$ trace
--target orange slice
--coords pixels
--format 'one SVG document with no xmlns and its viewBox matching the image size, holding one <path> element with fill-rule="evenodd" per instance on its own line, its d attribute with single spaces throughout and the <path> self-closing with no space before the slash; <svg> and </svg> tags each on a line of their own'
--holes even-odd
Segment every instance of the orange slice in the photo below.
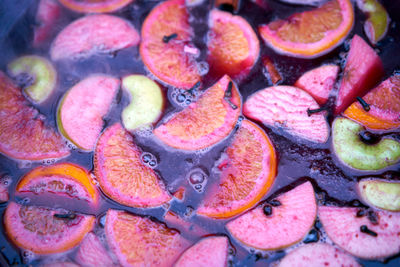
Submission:
<svg viewBox="0 0 400 267">
<path fill-rule="evenodd" d="M 59 2 L 63 4 L 66 7 L 72 10 L 77 12 L 88 13 L 97 13 L 112 12 L 120 9 L 132 2 L 134 0 L 59 0 Z"/>
<path fill-rule="evenodd" d="M 265 132 L 255 124 L 247 120 L 243 120 L 240 128 L 236 133 L 232 142 L 226 151 L 227 160 L 222 170 L 220 183 L 215 185 L 207 195 L 205 199 L 198 209 L 196 214 L 217 218 L 228 218 L 236 215 L 254 206 L 267 192 L 270 188 L 275 178 L 276 174 L 277 161 L 274 147 Z"/>
<path fill-rule="evenodd" d="M 189 89 L 195 85 L 200 79 L 200 74 L 194 56 L 184 52 L 185 46 L 192 46 L 190 42 L 193 34 L 188 21 L 189 16 L 186 10 L 185 4 L 185 0 L 169 0 L 160 4 L 153 9 L 144 21 L 141 32 L 142 40 L 140 47 L 140 53 L 143 62 L 146 66 L 157 78 L 163 82 L 180 88 Z M 169 37 L 175 36 L 175 38 L 171 38 L 168 42 L 162 40 Z"/>
<path fill-rule="evenodd" d="M 352 4 L 350 0 L 331 0 L 320 7 L 313 10 L 295 14 L 284 20 L 277 20 L 265 25 L 259 27 L 260 34 L 266 43 L 278 53 L 301 58 L 315 58 L 326 54 L 341 44 L 352 29 L 354 22 L 354 12 Z"/>
<path fill-rule="evenodd" d="M 229 77 L 225 74 L 218 82 L 203 93 L 196 102 L 191 104 L 183 110 L 175 114 L 166 122 L 159 126 L 154 130 L 154 134 L 165 143 L 172 147 L 185 150 L 198 150 L 209 147 L 217 143 L 228 136 L 234 128 L 240 114 L 241 106 L 241 97 L 236 86 L 234 85 Z"/>
<path fill-rule="evenodd" d="M 96 176 L 101 188 L 106 195 L 112 199 L 124 205 L 143 208 L 160 206 L 172 198 L 167 192 L 164 185 L 153 169 L 144 165 L 141 161 L 141 152 L 140 148 L 136 146 L 131 135 L 118 123 L 104 130 L 99 139 L 95 150 L 94 161 L 94 169 Z"/>
<path fill-rule="evenodd" d="M 97 237 L 93 232 L 87 234 L 81 243 L 77 253 L 75 259 L 81 266 L 95 266 L 102 267 L 113 266 L 115 265 L 108 252 L 102 243 L 99 237 Z"/>
</svg>

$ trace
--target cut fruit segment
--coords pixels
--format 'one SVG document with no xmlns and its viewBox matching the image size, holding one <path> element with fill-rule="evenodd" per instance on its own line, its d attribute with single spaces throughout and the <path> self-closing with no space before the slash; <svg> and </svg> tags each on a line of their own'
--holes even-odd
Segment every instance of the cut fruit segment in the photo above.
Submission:
<svg viewBox="0 0 400 267">
<path fill-rule="evenodd" d="M 216 76 L 222 77 L 225 74 L 229 75 L 232 79 L 240 80 L 248 74 L 258 58 L 260 49 L 257 36 L 247 21 L 243 18 L 239 16 L 235 16 L 230 13 L 215 9 L 210 12 L 209 23 L 210 30 L 208 40 L 208 56 L 207 60 L 210 66 L 210 71 Z"/>
<path fill-rule="evenodd" d="M 194 245 L 188 249 L 181 255 L 179 259 L 174 265 L 174 267 L 180 267 L 205 266 L 222 267 L 227 266 L 228 250 L 228 238 L 224 236 L 213 236 L 211 237 L 203 238 Z"/>
<path fill-rule="evenodd" d="M 36 23 L 37 27 L 34 28 L 33 45 L 35 47 L 41 47 L 51 36 L 53 34 L 56 27 L 54 27 L 60 17 L 61 13 L 61 7 L 57 0 L 40 0 L 37 10 L 36 17 Z"/>
<path fill-rule="evenodd" d="M 258 28 L 261 36 L 267 44 L 277 52 L 286 55 L 303 58 L 315 58 L 326 54 L 341 44 L 344 40 L 351 30 L 354 22 L 354 12 L 352 4 L 349 0 L 331 0 L 320 7 L 313 10 L 295 14 L 284 20 L 277 20 Z"/>
<path fill-rule="evenodd" d="M 185 5 L 185 0 L 168 0 L 158 5 L 152 10 L 143 23 L 141 33 L 142 37 L 142 41 L 140 45 L 140 54 L 143 62 L 150 71 L 161 81 L 176 87 L 186 89 L 192 88 L 196 83 L 200 81 L 200 76 L 198 67 L 194 57 L 185 51 L 185 46 L 192 47 L 191 40 L 193 33 L 188 21 L 189 17 Z"/>
<path fill-rule="evenodd" d="M 276 198 L 280 202 L 281 206 L 272 207 L 272 214 L 265 215 L 263 204 L 228 223 L 226 227 L 233 237 L 246 245 L 257 249 L 268 250 L 272 250 L 284 248 L 294 244 L 300 241 L 306 236 L 313 225 L 317 214 L 317 207 L 313 187 L 310 182 L 306 182 L 287 192 Z"/>
<path fill-rule="evenodd" d="M 136 146 L 131 135 L 119 124 L 115 124 L 104 131 L 100 137 L 97 144 L 94 157 L 94 168 L 96 176 L 101 188 L 106 195 L 117 202 L 128 206 L 145 208 L 161 206 L 164 203 L 171 200 L 171 196 L 167 193 L 163 184 L 153 169 L 145 165 L 141 161 L 141 152 L 140 148 Z"/>
<path fill-rule="evenodd" d="M 51 47 L 50 54 L 52 60 L 71 59 L 85 58 L 98 53 L 111 53 L 132 46 L 139 45 L 140 37 L 135 28 L 127 21 L 115 16 L 101 14 L 103 15 L 91 15 L 83 17 L 71 23 L 59 33 L 53 42 Z"/>
<path fill-rule="evenodd" d="M 88 233 L 83 240 L 79 248 L 75 258 L 78 263 L 82 266 L 87 267 L 94 267 L 92 266 L 103 267 L 113 266 L 115 265 L 109 255 L 107 251 L 103 245 L 100 240 L 96 235 L 92 233 Z"/>
<path fill-rule="evenodd" d="M 197 224 L 195 224 L 189 221 L 184 219 L 177 214 L 169 210 L 164 216 L 164 220 L 169 227 L 172 228 L 180 230 L 183 233 L 192 237 L 200 237 L 209 234 L 209 232 L 208 232 L 202 228 Z"/>
<path fill-rule="evenodd" d="M 206 197 L 198 209 L 197 214 L 215 218 L 228 218 L 239 214 L 255 205 L 269 190 L 275 180 L 277 164 L 276 154 L 273 145 L 264 131 L 253 123 L 247 120 L 243 120 L 239 129 L 235 134 L 232 142 L 226 151 L 226 164 L 222 170 L 219 183 L 215 183 L 214 187 L 207 189 L 208 192 Z"/>
<path fill-rule="evenodd" d="M 381 129 L 385 130 L 394 129 L 400 127 L 400 75 L 394 75 L 387 79 L 365 95 L 363 99 L 369 106 L 369 110 L 366 112 L 359 102 L 354 102 L 350 107 L 345 110 L 344 115 L 360 123 L 366 127 L 372 129 Z"/>
<path fill-rule="evenodd" d="M 350 50 L 348 54 L 336 102 L 335 110 L 335 114 L 339 114 L 343 111 L 355 100 L 357 96 L 362 96 L 367 91 L 377 84 L 384 74 L 384 68 L 381 60 L 374 50 L 359 36 L 355 34 L 350 44 Z"/>
<path fill-rule="evenodd" d="M 133 0 L 82 0 L 59 0 L 64 6 L 72 10 L 77 12 L 88 13 L 100 13 L 117 11 L 118 10 L 133 2 Z"/>
<path fill-rule="evenodd" d="M 93 150 L 104 123 L 103 118 L 108 112 L 115 96 L 119 88 L 120 81 L 114 77 L 98 74 L 86 78 L 75 85 L 65 94 L 59 105 L 57 115 L 57 123 L 61 133 L 78 147 L 89 151 Z"/>
<path fill-rule="evenodd" d="M 110 247 L 117 257 L 122 266 L 155 266 L 166 267 L 172 265 L 183 251 L 191 244 L 185 239 L 175 230 L 166 227 L 164 224 L 156 222 L 148 218 L 137 216 L 124 212 L 110 209 L 107 213 L 105 228 L 106 236 Z"/>
<path fill-rule="evenodd" d="M 374 224 L 367 216 L 357 217 L 358 208 L 320 206 L 318 212 L 320 220 L 329 238 L 336 244 L 351 254 L 360 258 L 369 259 L 382 259 L 397 254 L 400 250 L 400 240 L 399 236 L 400 222 L 400 214 L 386 211 L 375 211 L 377 222 Z"/>
<path fill-rule="evenodd" d="M 305 73 L 298 79 L 294 85 L 295 86 L 304 90 L 314 97 L 315 100 L 321 105 L 325 104 L 336 81 L 337 75 L 338 77 L 339 67 L 333 64 L 327 64 L 329 65 L 324 65 L 317 68 L 311 70 Z"/>
<path fill-rule="evenodd" d="M 274 127 L 278 126 L 292 135 L 314 142 L 321 143 L 325 143 L 329 136 L 329 127 L 323 114 L 312 114 L 308 115 L 308 110 L 316 110 L 320 108 L 315 100 L 306 92 L 298 88 L 291 86 L 276 86 L 263 89 L 256 92 L 247 98 L 243 108 L 243 113 L 248 117 L 259 121 L 267 126 Z"/>
<path fill-rule="evenodd" d="M 20 89 L 16 87 L 8 77 L 2 72 L 0 72 L 0 152 L 14 159 L 29 160 L 38 161 L 38 160 L 62 158 L 68 156 L 70 153 L 64 142 L 59 134 L 51 128 L 46 126 L 43 119 L 35 109 L 31 108 L 23 96 Z"/>
<path fill-rule="evenodd" d="M 31 192 L 37 194 L 48 192 L 59 194 L 64 194 L 70 197 L 87 200 L 89 202 L 95 204 L 98 202 L 99 196 L 97 189 L 92 183 L 88 171 L 81 167 L 70 163 L 62 163 L 50 166 L 40 166 L 27 173 L 19 182 L 16 188 L 16 192 Z"/>
<path fill-rule="evenodd" d="M 349 119 L 339 117 L 334 120 L 332 128 L 332 139 L 334 151 L 338 158 L 345 164 L 350 167 L 361 170 L 378 170 L 394 164 L 400 160 L 400 142 L 390 139 L 384 139 L 375 144 L 368 144 L 363 141 L 360 136 L 360 133 L 365 130 L 363 126 Z"/>
<path fill-rule="evenodd" d="M 315 243 L 302 246 L 292 251 L 283 258 L 277 267 L 291 267 L 332 266 L 361 267 L 361 265 L 352 257 L 343 252 L 337 248 L 333 246 L 323 243 Z"/>
<path fill-rule="evenodd" d="M 362 198 L 367 204 L 372 205 L 379 208 L 391 211 L 400 211 L 400 182 L 380 180 L 381 179 L 366 179 L 358 182 L 358 190 Z"/>
<path fill-rule="evenodd" d="M 155 129 L 154 134 L 165 143 L 170 146 L 175 148 L 187 150 L 198 150 L 209 147 L 219 142 L 228 136 L 234 128 L 240 115 L 241 105 L 241 97 L 236 86 L 226 74 L 218 82 L 203 93 L 196 102 L 191 104 L 183 110 L 175 114 L 166 122 Z"/>
<path fill-rule="evenodd" d="M 0 203 L 7 202 L 9 200 L 9 196 L 8 189 L 4 184 L 0 182 Z"/>
<path fill-rule="evenodd" d="M 6 233 L 13 243 L 23 249 L 31 251 L 38 254 L 43 254 L 58 253 L 66 251 L 78 245 L 87 233 L 92 230 L 96 219 L 93 216 L 70 213 L 64 210 L 41 207 L 29 206 L 23 206 L 11 201 L 6 210 L 4 216 L 4 224 Z M 66 218 L 62 218 L 63 214 L 73 215 Z"/>
</svg>

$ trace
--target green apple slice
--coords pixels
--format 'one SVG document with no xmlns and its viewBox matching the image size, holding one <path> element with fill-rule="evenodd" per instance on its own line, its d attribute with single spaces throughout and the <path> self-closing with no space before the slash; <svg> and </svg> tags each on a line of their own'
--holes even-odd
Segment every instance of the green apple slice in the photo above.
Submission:
<svg viewBox="0 0 400 267">
<path fill-rule="evenodd" d="M 383 139 L 375 144 L 367 144 L 362 141 L 359 135 L 361 131 L 365 130 L 363 126 L 347 118 L 339 117 L 333 123 L 333 148 L 338 158 L 345 164 L 352 168 L 363 170 L 379 170 L 394 164 L 400 159 L 400 142 L 390 139 Z"/>
<path fill-rule="evenodd" d="M 39 56 L 31 55 L 20 57 L 8 64 L 8 71 L 10 76 L 14 77 L 18 80 L 20 78 L 30 80 L 28 84 L 24 87 L 24 91 L 29 98 L 35 103 L 39 104 L 43 102 L 48 98 L 55 88 L 57 79 L 57 73 L 51 62 L 44 58 Z"/>
<path fill-rule="evenodd" d="M 358 188 L 360 195 L 364 201 L 368 204 L 372 205 L 379 208 L 391 211 L 400 211 L 400 182 L 385 181 L 378 179 L 367 179 L 361 180 L 358 184 Z"/>
<path fill-rule="evenodd" d="M 129 94 L 130 99 L 130 103 L 122 112 L 122 121 L 125 128 L 130 131 L 147 127 L 159 119 L 164 105 L 164 98 L 161 89 L 157 83 L 143 75 L 130 75 L 122 79 L 122 89 Z"/>
</svg>

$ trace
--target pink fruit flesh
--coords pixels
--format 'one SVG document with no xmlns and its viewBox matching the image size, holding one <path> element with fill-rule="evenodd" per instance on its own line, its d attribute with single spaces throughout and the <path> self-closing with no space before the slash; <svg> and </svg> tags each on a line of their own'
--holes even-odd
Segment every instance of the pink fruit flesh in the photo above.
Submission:
<svg viewBox="0 0 400 267">
<path fill-rule="evenodd" d="M 323 143 L 326 142 L 329 136 L 329 127 L 323 114 L 319 113 L 308 116 L 307 109 L 313 110 L 319 108 L 317 102 L 306 92 L 298 88 L 291 86 L 274 86 L 258 91 L 249 97 L 244 104 L 243 109 L 243 113 L 248 117 L 260 121 L 267 126 L 274 127 L 279 126 L 291 134 L 313 142 Z"/>
<path fill-rule="evenodd" d="M 233 237 L 245 244 L 251 247 L 264 250 L 272 250 L 284 248 L 302 240 L 307 234 L 315 221 L 317 210 L 313 187 L 309 181 L 276 198 L 282 205 L 272 208 L 272 214 L 268 216 L 264 214 L 263 205 L 261 205 L 234 220 L 227 223 L 226 227 Z"/>
<path fill-rule="evenodd" d="M 127 21 L 115 16 L 101 14 L 103 15 L 91 15 L 83 17 L 71 23 L 58 34 L 52 45 L 50 53 L 52 60 L 83 58 L 88 57 L 97 53 L 109 53 L 129 47 L 137 45 L 139 43 L 140 37 L 135 28 Z"/>
<path fill-rule="evenodd" d="M 184 252 L 179 259 L 175 264 L 174 267 L 180 267 L 205 266 L 216 267 L 220 266 L 222 267 L 227 266 L 228 246 L 228 238 L 223 236 L 215 236 L 213 237 L 208 237 L 201 240 L 191 247 Z"/>
<path fill-rule="evenodd" d="M 0 183 L 0 203 L 5 202 L 9 200 L 9 196 L 7 187 L 2 183 Z"/>
<path fill-rule="evenodd" d="M 367 216 L 357 217 L 358 208 L 320 206 L 318 210 L 319 217 L 328 236 L 334 243 L 346 251 L 355 256 L 366 259 L 382 259 L 397 254 L 400 250 L 400 214 L 386 211 L 375 211 L 378 224 L 373 224 Z M 365 226 L 371 231 L 377 234 L 377 237 L 361 231 L 361 226 Z"/>
<path fill-rule="evenodd" d="M 90 267 L 90 266 L 103 267 L 113 266 L 114 264 L 107 251 L 104 247 L 100 240 L 96 235 L 92 233 L 88 233 L 80 245 L 79 249 L 76 255 L 76 260 L 81 266 L 85 266 Z"/>
<path fill-rule="evenodd" d="M 302 89 L 307 92 L 321 105 L 325 104 L 334 85 L 340 68 L 336 65 L 330 64 L 328 65 L 324 65 L 320 67 L 311 70 L 305 73 L 298 79 L 294 85 L 295 86 Z"/>
<path fill-rule="evenodd" d="M 60 6 L 56 0 L 40 0 L 38 7 L 38 10 L 36 15 L 36 19 L 39 25 L 34 31 L 33 46 L 37 47 L 43 44 L 43 42 L 47 41 L 50 36 L 49 35 L 53 33 L 54 25 L 60 17 L 61 10 Z"/>
<path fill-rule="evenodd" d="M 357 96 L 361 96 L 379 82 L 384 73 L 383 65 L 381 60 L 374 50 L 359 36 L 355 35 L 352 40 L 350 46 L 350 50 L 347 57 L 343 75 L 340 86 L 336 102 L 335 114 L 339 114 L 343 111 L 353 102 L 354 102 Z"/>
</svg>

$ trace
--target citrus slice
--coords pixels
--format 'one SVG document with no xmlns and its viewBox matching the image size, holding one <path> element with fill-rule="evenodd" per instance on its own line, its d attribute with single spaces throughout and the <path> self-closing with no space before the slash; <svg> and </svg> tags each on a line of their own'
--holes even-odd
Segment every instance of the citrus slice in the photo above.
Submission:
<svg viewBox="0 0 400 267">
<path fill-rule="evenodd" d="M 17 185 L 16 190 L 18 192 L 31 192 L 37 194 L 44 192 L 49 192 L 59 194 L 64 194 L 72 198 L 83 199 L 91 203 L 95 204 L 98 202 L 99 196 L 97 189 L 92 183 L 88 171 L 77 165 L 70 163 L 61 163 L 50 166 L 40 166 L 32 170 L 21 179 Z"/>
<path fill-rule="evenodd" d="M 247 75 L 257 60 L 260 52 L 259 41 L 257 36 L 247 21 L 243 18 L 239 16 L 235 16 L 230 13 L 215 9 L 210 12 L 209 22 L 210 30 L 208 37 L 208 56 L 207 60 L 210 66 L 210 70 L 214 75 L 221 76 L 225 74 L 229 75 L 231 78 L 239 80 Z"/>
<path fill-rule="evenodd" d="M 356 257 L 367 259 L 382 259 L 396 254 L 400 252 L 400 241 L 399 237 L 400 221 L 400 213 L 384 211 L 374 211 L 376 221 L 372 220 L 366 216 L 357 216 L 359 208 L 338 207 L 328 206 L 320 206 L 318 209 L 318 214 L 321 222 L 328 236 L 335 244 Z"/>
<path fill-rule="evenodd" d="M 66 218 L 57 215 L 69 214 L 64 210 L 45 208 L 46 207 L 24 206 L 20 205 L 14 202 L 10 202 L 4 214 L 4 224 L 6 233 L 13 243 L 23 249 L 31 251 L 38 254 L 46 254 L 63 252 L 72 248 L 79 244 L 87 232 L 91 231 L 95 222 L 95 217 L 86 215 L 72 213 Z"/>
<path fill-rule="evenodd" d="M 262 205 L 227 223 L 226 227 L 233 237 L 246 245 L 257 249 L 268 250 L 272 250 L 284 248 L 294 244 L 300 241 L 306 236 L 313 225 L 317 214 L 317 207 L 313 187 L 310 182 L 306 182 L 283 194 L 276 199 L 280 205 L 278 206 L 272 206 L 268 204 Z"/>
<path fill-rule="evenodd" d="M 174 265 L 174 267 L 180 267 L 205 266 L 222 267 L 227 266 L 228 254 L 228 248 L 229 242 L 227 237 L 223 236 L 213 236 L 204 238 L 199 241 L 194 245 L 185 251 Z"/>
<path fill-rule="evenodd" d="M 228 136 L 234 128 L 240 114 L 241 106 L 241 97 L 236 86 L 226 74 L 215 84 L 204 92 L 195 103 L 190 104 L 187 108 L 175 114 L 166 122 L 157 127 L 154 131 L 154 134 L 165 143 L 170 146 L 175 148 L 187 150 L 198 150 L 212 146 Z"/>
<path fill-rule="evenodd" d="M 74 21 L 62 30 L 53 41 L 50 52 L 51 58 L 53 60 L 71 59 L 86 58 L 98 53 L 111 53 L 132 46 L 139 45 L 140 37 L 136 30 L 128 21 L 112 15 L 99 14 L 86 16 Z"/>
<path fill-rule="evenodd" d="M 2 72 L 0 72 L 0 152 L 14 159 L 29 160 L 38 161 L 38 160 L 62 158 L 68 156 L 70 153 L 60 135 L 53 129 L 45 125 L 43 118 L 39 115 L 37 110 L 31 108 L 23 96 L 20 89 L 16 87 L 8 77 Z"/>
<path fill-rule="evenodd" d="M 93 232 L 87 234 L 81 243 L 75 258 L 78 263 L 82 266 L 88 267 L 93 266 L 102 267 L 113 266 L 115 265 L 101 241 Z"/>
<path fill-rule="evenodd" d="M 285 20 L 277 20 L 265 25 L 259 27 L 260 34 L 268 46 L 274 49 L 277 53 L 302 58 L 315 58 L 326 54 L 341 44 L 350 32 L 353 26 L 354 20 L 354 12 L 352 4 L 350 0 L 330 0 L 318 8 L 312 10 L 294 14 Z"/>
<path fill-rule="evenodd" d="M 106 235 L 110 248 L 117 257 L 122 266 L 158 266 L 163 267 L 171 266 L 185 249 L 189 246 L 189 242 L 185 239 L 175 230 L 168 228 L 164 224 L 151 220 L 150 218 L 137 216 L 124 212 L 110 209 L 107 213 L 105 228 Z"/>
<path fill-rule="evenodd" d="M 381 130 L 388 130 L 400 127 L 400 75 L 394 75 L 384 81 L 364 96 L 363 99 L 369 106 L 369 110 L 366 112 L 359 102 L 354 102 L 350 107 L 345 110 L 344 115 L 360 123 L 367 128 Z"/>
<path fill-rule="evenodd" d="M 163 82 L 179 88 L 190 89 L 200 80 L 200 74 L 194 56 L 188 53 L 184 52 L 185 47 L 192 47 L 191 40 L 193 33 L 188 21 L 189 16 L 185 6 L 185 0 L 169 0 L 159 4 L 152 10 L 143 23 L 141 32 L 142 40 L 140 47 L 140 53 L 142 60 L 145 65 L 157 78 Z"/>
<path fill-rule="evenodd" d="M 117 123 L 105 130 L 100 137 L 95 150 L 94 161 L 94 169 L 96 176 L 101 188 L 106 195 L 115 201 L 128 206 L 145 208 L 148 207 L 155 207 L 160 206 L 172 198 L 167 192 L 164 185 L 153 169 L 145 165 L 141 161 L 141 150 L 134 142 L 132 137 L 121 125 Z"/>
<path fill-rule="evenodd" d="M 197 210 L 197 214 L 217 218 L 228 218 L 239 214 L 255 205 L 268 191 L 275 180 L 277 164 L 277 160 L 275 150 L 269 138 L 264 131 L 255 124 L 247 120 L 243 120 L 239 129 L 235 134 L 232 142 L 226 150 L 226 157 L 224 166 L 220 176 L 220 182 L 216 183 L 214 187 L 209 188 L 206 198 Z"/>
<path fill-rule="evenodd" d="M 64 6 L 72 10 L 77 12 L 88 13 L 98 13 L 111 12 L 116 11 L 126 6 L 130 3 L 134 1 L 132 0 L 59 0 Z"/>
</svg>

